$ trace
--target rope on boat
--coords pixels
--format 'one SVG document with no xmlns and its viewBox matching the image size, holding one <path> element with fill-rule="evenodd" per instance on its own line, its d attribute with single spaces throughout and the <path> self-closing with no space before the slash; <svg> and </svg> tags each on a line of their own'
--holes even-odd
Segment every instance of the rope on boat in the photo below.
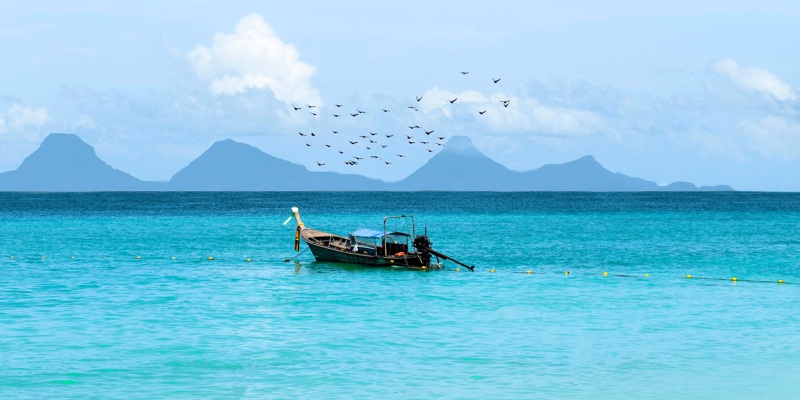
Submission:
<svg viewBox="0 0 800 400">
<path fill-rule="evenodd" d="M 289 258 L 284 260 L 284 262 L 288 262 L 298 257 L 308 250 L 310 249 L 310 247 L 306 247 L 306 249 L 305 249 L 293 257 Z"/>
</svg>

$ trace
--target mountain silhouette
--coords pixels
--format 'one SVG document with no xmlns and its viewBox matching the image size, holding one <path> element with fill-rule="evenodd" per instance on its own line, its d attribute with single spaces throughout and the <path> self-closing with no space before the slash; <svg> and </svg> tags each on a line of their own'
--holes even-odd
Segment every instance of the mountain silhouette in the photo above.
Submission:
<svg viewBox="0 0 800 400">
<path fill-rule="evenodd" d="M 666 186 L 607 170 L 590 155 L 568 163 L 545 165 L 535 170 L 522 172 L 513 171 L 483 154 L 464 136 L 454 136 L 446 144 L 443 149 L 418 170 L 399 182 L 391 183 L 358 175 L 310 171 L 304 166 L 274 157 L 255 147 L 228 139 L 217 142 L 165 183 L 145 182 L 113 168 L 98 157 L 92 147 L 73 134 L 53 133 L 46 138 L 38 149 L 25 159 L 18 169 L 0 174 L 0 191 L 139 191 L 158 190 L 181 191 L 482 191 L 687 191 L 734 190 L 727 185 L 699 187 L 687 182 L 676 182 Z"/>
<path fill-rule="evenodd" d="M 112 167 L 97 157 L 93 147 L 81 140 L 76 134 L 53 133 L 46 137 L 38 149 L 28 156 L 16 170 L 0 173 L 0 190 L 11 191 L 127 191 L 152 190 L 155 184 L 151 182 L 145 182 Z"/>
<path fill-rule="evenodd" d="M 396 189 L 417 191 L 422 190 L 460 191 L 508 191 L 510 186 L 514 184 L 513 180 L 517 173 L 494 161 L 480 152 L 467 136 L 454 136 L 449 140 L 441 151 L 430 159 L 427 163 L 406 178 L 396 183 Z"/>
<path fill-rule="evenodd" d="M 489 191 L 651 191 L 674 190 L 688 191 L 707 190 L 734 190 L 728 186 L 703 187 L 699 188 L 692 184 L 678 183 L 663 187 L 654 182 L 609 171 L 591 156 L 586 156 L 574 161 L 563 164 L 553 164 L 545 165 L 535 170 L 522 172 L 512 171 L 481 153 L 472 143 L 468 137 L 454 136 L 446 144 L 443 150 L 429 160 L 426 164 L 397 184 L 398 190 Z"/>
<path fill-rule="evenodd" d="M 186 191 L 324 191 L 347 191 L 388 190 L 387 183 L 357 175 L 349 175 L 330 172 L 310 172 L 304 166 L 274 157 L 252 146 L 228 139 L 216 142 L 200 156 L 174 175 L 167 185 L 167 190 Z"/>
<path fill-rule="evenodd" d="M 660 190 L 659 185 L 653 182 L 609 171 L 596 161 L 593 156 L 585 156 L 577 160 L 563 164 L 549 164 L 532 171 L 521 172 L 520 182 L 524 182 L 520 189 L 534 191 L 649 191 Z"/>
</svg>

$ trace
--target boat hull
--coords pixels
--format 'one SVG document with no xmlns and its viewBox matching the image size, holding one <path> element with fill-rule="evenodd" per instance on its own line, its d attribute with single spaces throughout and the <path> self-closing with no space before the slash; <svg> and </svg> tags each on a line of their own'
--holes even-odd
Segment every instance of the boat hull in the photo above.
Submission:
<svg viewBox="0 0 800 400">
<path fill-rule="evenodd" d="M 362 254 L 347 250 L 341 250 L 337 248 L 322 245 L 306 240 L 305 241 L 317 261 L 322 261 L 348 263 L 358 264 L 382 267 L 400 267 L 421 268 L 430 266 L 430 257 L 425 257 L 413 253 L 402 256 L 379 256 L 367 254 Z"/>
</svg>

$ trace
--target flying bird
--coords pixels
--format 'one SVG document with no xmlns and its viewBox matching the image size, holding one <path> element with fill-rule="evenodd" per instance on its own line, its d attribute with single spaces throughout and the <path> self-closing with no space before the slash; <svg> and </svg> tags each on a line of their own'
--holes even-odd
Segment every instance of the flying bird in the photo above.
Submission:
<svg viewBox="0 0 800 400">
<path fill-rule="evenodd" d="M 391 162 L 385 161 L 383 162 L 387 165 L 393 164 Z"/>
<path fill-rule="evenodd" d="M 469 74 L 469 72 L 467 71 L 461 71 L 460 73 L 464 75 Z"/>
<path fill-rule="evenodd" d="M 359 137 L 363 138 L 367 138 L 369 136 L 363 135 L 359 135 Z"/>
<path fill-rule="evenodd" d="M 317 106 L 313 105 L 308 105 L 308 108 L 314 108 Z"/>
<path fill-rule="evenodd" d="M 297 107 L 293 105 L 291 106 L 293 107 L 295 111 L 302 109 L 302 107 Z"/>
<path fill-rule="evenodd" d="M 380 157 L 373 155 L 371 156 L 369 157 L 371 158 L 380 159 Z"/>
<path fill-rule="evenodd" d="M 416 142 L 411 141 L 407 142 L 410 144 L 414 144 Z"/>
<path fill-rule="evenodd" d="M 481 111 L 478 111 L 479 114 L 482 115 L 487 111 L 485 110 Z"/>
<path fill-rule="evenodd" d="M 388 138 L 389 138 L 393 137 L 393 133 L 392 135 L 384 135 Z"/>
<path fill-rule="evenodd" d="M 317 116 L 318 114 L 313 112 L 309 113 L 314 116 Z"/>
<path fill-rule="evenodd" d="M 407 108 L 415 110 L 413 111 L 417 111 L 419 110 L 415 107 L 413 106 L 409 106 Z"/>
<path fill-rule="evenodd" d="M 333 114 L 334 117 L 338 117 L 341 115 L 339 114 Z"/>
<path fill-rule="evenodd" d="M 307 135 L 301 132 L 298 132 L 300 136 L 305 136 Z"/>
<path fill-rule="evenodd" d="M 427 149 L 428 152 L 433 152 L 433 150 Z"/>
<path fill-rule="evenodd" d="M 364 114 L 365 112 L 366 111 L 355 110 L 360 114 Z"/>
<path fill-rule="evenodd" d="M 329 148 L 332 146 L 328 144 L 324 145 Z"/>
<path fill-rule="evenodd" d="M 354 156 L 354 159 L 358 160 L 362 160 L 364 158 L 360 157 Z"/>
<path fill-rule="evenodd" d="M 414 136 L 407 135 L 407 139 L 412 139 Z"/>
<path fill-rule="evenodd" d="M 370 143 L 377 143 L 377 142 L 370 139 Z"/>
<path fill-rule="evenodd" d="M 455 103 L 457 100 L 457 98 L 453 98 L 455 99 L 453 99 L 448 101 L 452 104 Z"/>
<path fill-rule="evenodd" d="M 336 134 L 339 132 L 335 130 L 331 131 L 334 133 L 332 134 Z"/>
<path fill-rule="evenodd" d="M 306 146 L 310 147 L 312 145 L 307 143 L 306 142 Z"/>
<path fill-rule="evenodd" d="M 439 140 L 443 140 L 446 138 L 444 137 L 438 137 Z"/>
<path fill-rule="evenodd" d="M 373 132 L 368 132 L 370 135 L 375 136 L 378 134 Z"/>
<path fill-rule="evenodd" d="M 422 96 L 415 96 L 417 102 L 420 102 L 422 98 Z M 408 108 L 412 108 L 414 107 L 410 107 Z"/>
<path fill-rule="evenodd" d="M 383 112 L 388 112 L 390 111 L 386 109 L 382 109 Z"/>
<path fill-rule="evenodd" d="M 367 150 L 371 150 L 371 147 L 367 147 L 365 146 Z"/>
<path fill-rule="evenodd" d="M 349 141 L 350 144 L 353 145 L 357 144 L 359 142 L 355 141 Z"/>
<path fill-rule="evenodd" d="M 312 136 L 316 136 L 315 133 L 311 132 L 310 135 Z"/>
<path fill-rule="evenodd" d="M 336 107 L 341 107 L 344 105 L 340 104 L 335 104 Z"/>
<path fill-rule="evenodd" d="M 317 161 L 316 164 L 317 162 L 318 166 L 323 166 L 326 164 L 322 163 L 321 163 Z"/>
<path fill-rule="evenodd" d="M 338 150 L 339 154 L 343 154 L 343 151 L 339 151 Z"/>
<path fill-rule="evenodd" d="M 424 141 L 419 142 L 423 144 L 427 144 L 430 142 Z"/>
<path fill-rule="evenodd" d="M 428 135 L 429 135 L 435 131 L 433 130 L 429 131 L 425 131 L 425 134 Z"/>
<path fill-rule="evenodd" d="M 385 148 L 389 145 L 381 145 L 382 148 Z"/>
<path fill-rule="evenodd" d="M 492 78 L 492 79 L 495 84 L 499 82 L 501 79 L 502 78 L 498 78 L 496 79 Z"/>
<path fill-rule="evenodd" d="M 401 158 L 405 157 L 405 155 L 400 154 L 396 154 L 397 156 Z"/>
</svg>

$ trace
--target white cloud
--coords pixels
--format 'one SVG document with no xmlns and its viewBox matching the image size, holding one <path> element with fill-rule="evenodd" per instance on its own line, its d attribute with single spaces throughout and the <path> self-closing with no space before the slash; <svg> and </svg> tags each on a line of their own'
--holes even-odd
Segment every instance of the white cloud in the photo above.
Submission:
<svg viewBox="0 0 800 400">
<path fill-rule="evenodd" d="M 547 131 L 558 134 L 564 134 L 574 136 L 587 136 L 595 133 L 603 128 L 603 123 L 601 118 L 591 112 L 577 109 L 563 108 L 555 108 L 538 105 L 533 108 L 532 113 L 534 119 L 540 127 Z"/>
<path fill-rule="evenodd" d="M 513 96 L 500 93 L 488 95 L 475 91 L 468 91 L 456 93 L 435 87 L 424 93 L 421 103 L 424 111 L 428 113 L 439 109 L 448 118 L 453 118 L 453 112 L 458 108 L 466 109 L 467 114 L 483 125 L 497 132 L 532 132 L 544 135 L 561 136 L 590 136 L 606 128 L 602 118 L 593 112 L 567 107 L 553 107 L 540 104 L 535 98 Z M 503 101 L 510 101 L 505 108 Z M 449 102 L 453 99 L 458 99 L 454 104 Z M 479 114 L 479 110 L 485 114 Z"/>
<path fill-rule="evenodd" d="M 745 90 L 767 94 L 780 101 L 793 101 L 797 100 L 797 95 L 790 85 L 782 81 L 773 74 L 764 69 L 751 66 L 745 67 L 739 67 L 737 63 L 730 59 L 722 59 L 713 64 L 715 71 L 730 78 L 736 85 Z"/>
<path fill-rule="evenodd" d="M 44 107 L 36 108 L 31 106 L 19 104 L 14 104 L 5 112 L 5 116 L 0 115 L 0 131 L 19 131 L 29 127 L 39 128 L 49 121 L 48 109 Z"/>
<path fill-rule="evenodd" d="M 294 46 L 282 41 L 259 14 L 251 14 L 241 19 L 232 34 L 222 33 L 214 34 L 212 48 L 199 45 L 186 55 L 199 77 L 210 80 L 210 89 L 213 95 L 233 95 L 244 92 L 249 89 L 270 89 L 277 99 L 286 103 L 311 104 L 321 106 L 322 102 L 317 89 L 312 86 L 311 79 L 317 69 L 312 65 L 299 61 L 299 53 Z"/>
<path fill-rule="evenodd" d="M 422 97 L 420 103 L 424 112 L 429 113 L 435 110 L 441 110 L 447 118 L 452 118 L 452 109 L 457 103 L 459 107 L 462 104 L 484 104 L 488 102 L 488 98 L 479 92 L 471 90 L 459 93 L 455 93 L 435 87 L 425 92 Z M 455 99 L 457 101 L 453 103 L 449 102 Z"/>
<path fill-rule="evenodd" d="M 740 133 L 745 137 L 747 145 L 749 148 L 765 156 L 774 157 L 785 160 L 800 157 L 800 124 L 785 118 L 777 117 L 767 117 L 755 122 L 746 120 L 740 123 L 738 127 Z"/>
</svg>

